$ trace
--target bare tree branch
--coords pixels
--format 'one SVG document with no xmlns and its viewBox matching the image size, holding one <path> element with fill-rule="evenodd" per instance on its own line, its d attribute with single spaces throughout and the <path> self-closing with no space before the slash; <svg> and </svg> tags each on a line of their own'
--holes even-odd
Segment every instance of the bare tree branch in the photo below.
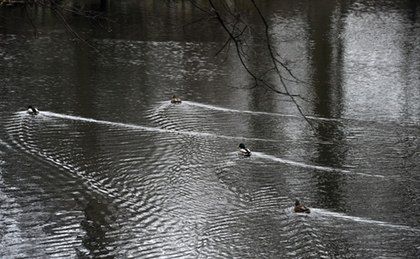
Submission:
<svg viewBox="0 0 420 259">
<path fill-rule="evenodd" d="M 280 60 L 271 42 L 271 38 L 269 32 L 269 24 L 254 0 L 249 0 L 252 4 L 253 7 L 257 12 L 264 26 L 264 39 L 272 67 L 266 70 L 259 76 L 254 71 L 247 63 L 247 51 L 243 48 L 244 44 L 243 42 L 245 31 L 251 29 L 241 17 L 240 14 L 236 13 L 222 0 L 219 8 L 215 5 L 214 0 L 207 0 L 211 8 L 211 13 L 217 20 L 228 35 L 228 39 L 222 47 L 222 51 L 228 43 L 232 43 L 235 47 L 237 56 L 242 66 L 246 71 L 254 80 L 254 85 L 262 87 L 270 91 L 283 95 L 288 96 L 295 105 L 298 111 L 310 126 L 313 130 L 314 128 L 311 121 L 307 118 L 297 100 L 297 98 L 306 101 L 306 99 L 297 94 L 292 94 L 287 86 L 286 81 L 289 82 L 302 83 L 303 81 L 296 77 L 288 66 L 284 62 Z M 269 83 L 264 79 L 270 72 L 275 72 L 276 76 L 281 84 L 283 90 L 279 90 L 276 86 Z M 286 72 L 290 79 L 283 76 L 282 69 Z M 222 15 L 221 10 L 227 13 L 227 17 Z"/>
<path fill-rule="evenodd" d="M 308 123 L 311 127 L 313 130 L 314 128 L 311 121 L 307 118 L 299 104 L 297 102 L 294 95 L 291 95 L 289 90 L 283 78 L 279 69 L 278 64 L 279 64 L 284 68 L 295 78 L 294 76 L 288 68 L 281 62 L 279 62 L 279 60 L 275 58 L 275 54 L 274 53 L 273 48 L 270 42 L 269 30 L 269 26 L 264 16 L 258 6 L 256 5 L 255 0 L 250 0 L 253 4 L 259 15 L 265 27 L 265 33 L 267 45 L 267 47 L 269 51 L 272 62 L 274 66 L 279 79 L 287 94 L 288 94 L 300 113 Z"/>
<path fill-rule="evenodd" d="M 231 40 L 233 41 L 236 48 L 237 55 L 242 65 L 247 72 L 248 74 L 252 76 L 256 85 L 262 85 L 279 94 L 291 96 L 291 94 L 286 92 L 278 91 L 280 90 L 276 89 L 260 78 L 255 75 L 254 73 L 248 66 L 243 58 L 243 56 L 241 53 L 241 48 L 239 43 L 236 37 L 232 33 L 229 29 L 214 5 L 213 1 L 209 0 L 209 2 L 212 8 L 214 13 L 219 21 L 221 25 L 228 34 Z"/>
<path fill-rule="evenodd" d="M 261 41 L 265 41 L 271 67 L 262 72 L 258 72 L 248 64 L 250 63 L 249 51 L 253 51 L 248 46 L 247 39 L 251 38 L 254 31 L 252 27 L 246 23 L 246 16 L 239 12 L 236 7 L 232 8 L 226 1 L 218 1 L 219 6 L 215 6 L 215 0 L 208 0 L 208 6 L 202 6 L 195 0 L 190 0 L 190 3 L 196 8 L 209 16 L 207 20 L 216 19 L 228 36 L 227 40 L 215 54 L 217 55 L 224 51 L 228 52 L 232 44 L 235 48 L 236 54 L 242 66 L 252 78 L 254 82 L 254 87 L 259 87 L 283 95 L 288 96 L 295 105 L 298 111 L 313 129 L 311 121 L 307 118 L 297 100 L 298 99 L 306 101 L 306 99 L 297 94 L 292 94 L 285 82 L 306 83 L 294 75 L 292 71 L 285 62 L 281 60 L 279 55 L 272 44 L 269 29 L 269 24 L 254 0 L 249 0 L 264 25 L 264 35 Z M 35 22 L 30 16 L 28 10 L 28 6 L 37 6 L 50 7 L 53 12 L 62 22 L 67 31 L 76 39 L 82 42 L 94 50 L 100 55 L 102 55 L 98 49 L 84 38 L 76 31 L 72 27 L 67 20 L 65 13 L 70 13 L 82 16 L 95 21 L 108 20 L 102 13 L 89 11 L 84 11 L 80 8 L 69 7 L 63 6 L 55 0 L 23 0 L 26 17 L 34 30 L 35 35 L 37 35 L 37 30 Z M 270 73 L 275 73 L 280 83 L 281 88 L 267 81 L 268 77 Z M 205 16 L 184 26 L 204 21 Z M 2 0 L 0 4 L 2 4 L 6 1 Z M 288 76 L 283 76 L 284 72 Z"/>
<path fill-rule="evenodd" d="M 228 48 L 231 42 L 231 38 L 228 38 L 224 44 L 222 46 L 216 53 L 214 56 L 216 56 L 222 52 L 227 46 Z"/>
<path fill-rule="evenodd" d="M 84 17 L 93 21 L 98 21 L 98 24 L 101 25 L 101 21 L 105 21 L 110 22 L 111 20 L 105 17 L 102 13 L 90 11 L 83 11 L 82 9 L 72 8 L 66 8 L 61 5 L 60 1 L 54 0 L 23 0 L 19 3 L 25 14 L 25 16 L 32 28 L 33 28 L 35 37 L 37 37 L 38 33 L 38 29 L 35 20 L 31 17 L 29 8 L 32 8 L 38 6 L 45 8 L 50 8 L 55 15 L 62 23 L 67 32 L 69 32 L 72 37 L 83 43 L 96 52 L 97 54 L 102 55 L 100 51 L 83 37 L 75 30 L 74 30 L 65 17 L 65 13 L 70 13 L 78 15 Z M 11 1 L 0 1 L 0 5 L 4 4 Z M 106 30 L 109 31 L 109 28 Z"/>
</svg>

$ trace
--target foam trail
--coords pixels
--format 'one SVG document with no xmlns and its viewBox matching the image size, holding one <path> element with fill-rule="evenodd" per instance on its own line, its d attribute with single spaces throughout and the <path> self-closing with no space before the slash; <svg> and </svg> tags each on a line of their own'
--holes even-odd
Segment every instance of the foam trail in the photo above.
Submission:
<svg viewBox="0 0 420 259">
<path fill-rule="evenodd" d="M 407 226 L 388 223 L 386 222 L 368 219 L 359 217 L 351 216 L 340 213 L 327 211 L 328 210 L 318 209 L 314 209 L 310 208 L 313 213 L 313 214 L 318 215 L 332 217 L 338 218 L 346 220 L 349 220 L 362 223 L 379 225 L 379 226 L 395 228 L 403 230 L 407 230 L 411 231 L 420 232 L 420 229 L 415 228 Z"/>
<path fill-rule="evenodd" d="M 183 101 L 183 103 L 193 106 L 205 108 L 215 110 L 226 112 L 237 113 L 241 113 L 257 115 L 265 115 L 274 116 L 285 117 L 302 118 L 301 116 L 295 115 L 285 114 L 275 113 L 256 111 L 238 110 L 234 109 L 226 108 L 210 105 L 198 103 L 190 101 Z M 341 121 L 338 119 L 330 118 L 326 118 L 311 116 L 306 116 L 306 118 L 314 120 L 327 121 Z"/>
<path fill-rule="evenodd" d="M 183 101 L 185 104 L 198 107 L 226 112 L 237 113 L 255 114 L 274 116 L 285 117 L 298 118 L 302 119 L 302 116 L 297 115 L 285 114 L 265 112 L 255 111 L 239 110 L 227 108 L 211 105 L 205 104 L 189 101 Z M 327 118 L 305 115 L 306 118 L 314 120 L 325 121 L 331 121 L 340 122 L 344 120 L 362 122 L 382 124 L 385 125 L 389 123 L 394 123 L 399 126 L 419 127 L 419 124 L 415 122 L 411 125 L 404 125 L 396 121 L 380 121 L 369 119 L 360 119 L 343 117 L 339 118 Z"/>
<path fill-rule="evenodd" d="M 100 120 L 90 118 L 86 118 L 77 116 L 68 115 L 45 111 L 41 111 L 38 115 L 43 115 L 47 117 L 52 117 L 66 119 L 70 120 L 81 121 L 100 124 L 133 129 L 147 131 L 162 133 L 181 134 L 192 136 L 206 137 L 219 138 L 234 140 L 260 141 L 267 142 L 279 142 L 280 140 L 269 139 L 253 138 L 248 138 L 228 136 L 202 132 L 187 131 L 177 130 L 163 129 L 154 127 L 150 127 L 132 124 L 130 124 Z M 19 115 L 26 113 L 27 112 L 18 112 Z"/>
<path fill-rule="evenodd" d="M 351 172 L 352 171 L 342 169 L 329 167 L 313 165 L 303 163 L 276 157 L 274 156 L 265 154 L 261 152 L 252 152 L 253 155 L 260 158 L 274 161 L 294 166 L 313 169 L 329 172 L 335 172 L 347 174 L 354 174 L 366 176 L 371 177 L 384 178 L 384 176 L 380 175 L 372 175 L 368 174 Z"/>
</svg>

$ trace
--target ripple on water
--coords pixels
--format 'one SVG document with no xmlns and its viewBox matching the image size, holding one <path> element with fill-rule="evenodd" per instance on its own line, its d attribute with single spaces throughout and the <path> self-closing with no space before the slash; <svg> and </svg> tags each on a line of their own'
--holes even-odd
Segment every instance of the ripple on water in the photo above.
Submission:
<svg viewBox="0 0 420 259">
<path fill-rule="evenodd" d="M 148 116 L 157 127 L 112 122 L 46 112 L 34 118 L 21 113 L 10 118 L 5 126 L 15 146 L 38 161 L 56 170 L 49 170 L 47 178 L 72 196 L 82 196 L 74 200 L 76 213 L 71 215 L 60 215 L 59 219 L 67 218 L 66 222 L 56 221 L 55 225 L 46 224 L 44 229 L 53 234 L 39 242 L 41 246 L 62 256 L 70 256 L 74 252 L 68 252 L 72 246 L 77 247 L 79 255 L 94 255 L 99 256 L 114 255 L 140 257 L 156 257 L 164 255 L 176 257 L 231 257 L 237 254 L 247 254 L 265 257 L 273 257 L 281 254 L 287 257 L 311 257 L 328 258 L 348 252 L 357 256 L 361 251 L 374 255 L 372 247 L 389 256 L 396 249 L 388 249 L 379 243 L 379 239 L 369 238 L 370 228 L 381 232 L 390 244 L 397 243 L 403 236 L 412 244 L 418 235 L 412 231 L 408 235 L 390 223 L 366 219 L 353 220 L 344 214 L 321 213 L 315 209 L 313 214 L 301 216 L 289 212 L 293 197 L 308 195 L 303 186 L 310 189 L 313 184 L 313 171 L 347 175 L 362 178 L 379 178 L 372 175 L 357 174 L 350 170 L 298 162 L 257 151 L 250 159 L 242 159 L 232 153 L 239 139 L 234 133 L 217 122 L 202 123 L 207 117 L 195 110 L 184 111 L 164 108 Z M 253 138 L 252 143 L 258 145 L 258 140 Z M 337 229 L 346 233 L 337 235 Z M 362 243 L 368 243 L 369 247 L 363 247 Z M 345 178 L 350 182 L 354 178 Z M 360 225 L 369 225 L 368 229 Z"/>
<path fill-rule="evenodd" d="M 190 232 L 184 225 L 194 216 L 193 208 L 198 208 L 197 203 L 191 203 L 191 196 L 198 196 L 198 188 L 205 187 L 206 183 L 194 175 L 205 173 L 210 167 L 198 164 L 198 161 L 211 158 L 206 147 L 209 140 L 203 141 L 193 135 L 163 134 L 159 131 L 141 130 L 129 128 L 117 124 L 99 123 L 95 120 L 77 120 L 60 117 L 44 120 L 19 114 L 11 119 L 8 126 L 10 135 L 16 145 L 28 154 L 47 162 L 67 174 L 77 178 L 84 183 L 86 189 L 107 200 L 112 200 L 115 205 L 128 212 L 124 215 L 130 226 L 120 228 L 132 232 L 134 237 L 146 233 L 149 238 L 139 240 L 138 254 L 155 255 L 162 253 L 162 247 L 166 248 L 168 254 L 179 255 L 184 254 L 183 249 L 177 249 L 184 244 L 186 253 L 189 249 Z M 153 240 L 160 240 L 158 244 L 149 247 L 147 243 Z M 126 247 L 128 251 L 135 250 L 131 242 Z M 177 245 L 173 247 L 174 240 L 184 240 Z M 193 185 L 193 181 L 199 182 L 200 186 Z M 57 248 L 61 247 L 62 243 L 56 242 Z M 156 229 L 160 229 L 162 233 L 156 233 Z M 204 191 L 212 192 L 208 187 Z M 92 252 L 99 255 L 100 251 Z M 185 210 L 184 206 L 192 208 Z"/>
</svg>

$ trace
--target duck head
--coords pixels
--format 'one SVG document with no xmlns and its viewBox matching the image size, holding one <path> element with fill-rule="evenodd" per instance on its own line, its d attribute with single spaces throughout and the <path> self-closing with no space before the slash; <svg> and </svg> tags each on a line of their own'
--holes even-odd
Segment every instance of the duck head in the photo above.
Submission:
<svg viewBox="0 0 420 259">
<path fill-rule="evenodd" d="M 244 144 L 242 143 L 240 143 L 239 146 L 239 148 L 244 149 L 246 148 Z"/>
</svg>

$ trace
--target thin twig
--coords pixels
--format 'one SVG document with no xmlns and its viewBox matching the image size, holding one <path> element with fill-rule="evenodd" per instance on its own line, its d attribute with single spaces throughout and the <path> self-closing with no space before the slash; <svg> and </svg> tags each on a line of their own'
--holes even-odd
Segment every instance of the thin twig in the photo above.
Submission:
<svg viewBox="0 0 420 259">
<path fill-rule="evenodd" d="M 216 56 L 222 52 L 226 47 L 230 45 L 231 39 L 232 38 L 228 38 L 221 48 L 218 50 L 214 56 Z"/>
<path fill-rule="evenodd" d="M 210 5 L 213 9 L 213 11 L 220 23 L 223 28 L 228 34 L 229 36 L 232 40 L 233 41 L 236 48 L 237 55 L 242 65 L 247 72 L 248 74 L 252 76 L 256 85 L 259 85 L 260 83 L 267 88 L 279 94 L 290 96 L 291 98 L 298 97 L 300 96 L 298 95 L 293 95 L 287 92 L 279 91 L 281 90 L 276 89 L 260 78 L 255 75 L 247 65 L 245 62 L 241 53 L 241 49 L 237 40 L 230 30 L 227 27 L 225 22 L 215 7 L 213 1 L 209 0 Z"/>
<path fill-rule="evenodd" d="M 52 9 L 62 21 L 67 30 L 76 38 L 84 43 L 92 49 L 99 55 L 103 57 L 103 56 L 99 50 L 89 42 L 81 36 L 74 30 L 73 29 L 67 21 L 60 9 L 61 8 L 58 8 L 56 4 L 53 4 L 51 7 Z"/>
<path fill-rule="evenodd" d="M 307 122 L 313 130 L 315 129 L 310 120 L 307 118 L 302 109 L 295 99 L 295 96 L 291 94 L 287 86 L 284 81 L 278 66 L 279 63 L 282 67 L 287 67 L 282 63 L 277 60 L 276 60 L 272 46 L 270 42 L 269 30 L 269 26 L 264 16 L 259 8 L 255 2 L 255 0 L 250 0 L 254 6 L 258 13 L 265 27 L 265 35 L 267 43 L 267 47 L 269 51 L 272 62 L 274 66 L 279 79 L 285 91 L 290 97 L 293 102 L 297 108 L 299 112 Z M 289 69 L 285 69 L 290 73 L 291 73 Z"/>
</svg>

